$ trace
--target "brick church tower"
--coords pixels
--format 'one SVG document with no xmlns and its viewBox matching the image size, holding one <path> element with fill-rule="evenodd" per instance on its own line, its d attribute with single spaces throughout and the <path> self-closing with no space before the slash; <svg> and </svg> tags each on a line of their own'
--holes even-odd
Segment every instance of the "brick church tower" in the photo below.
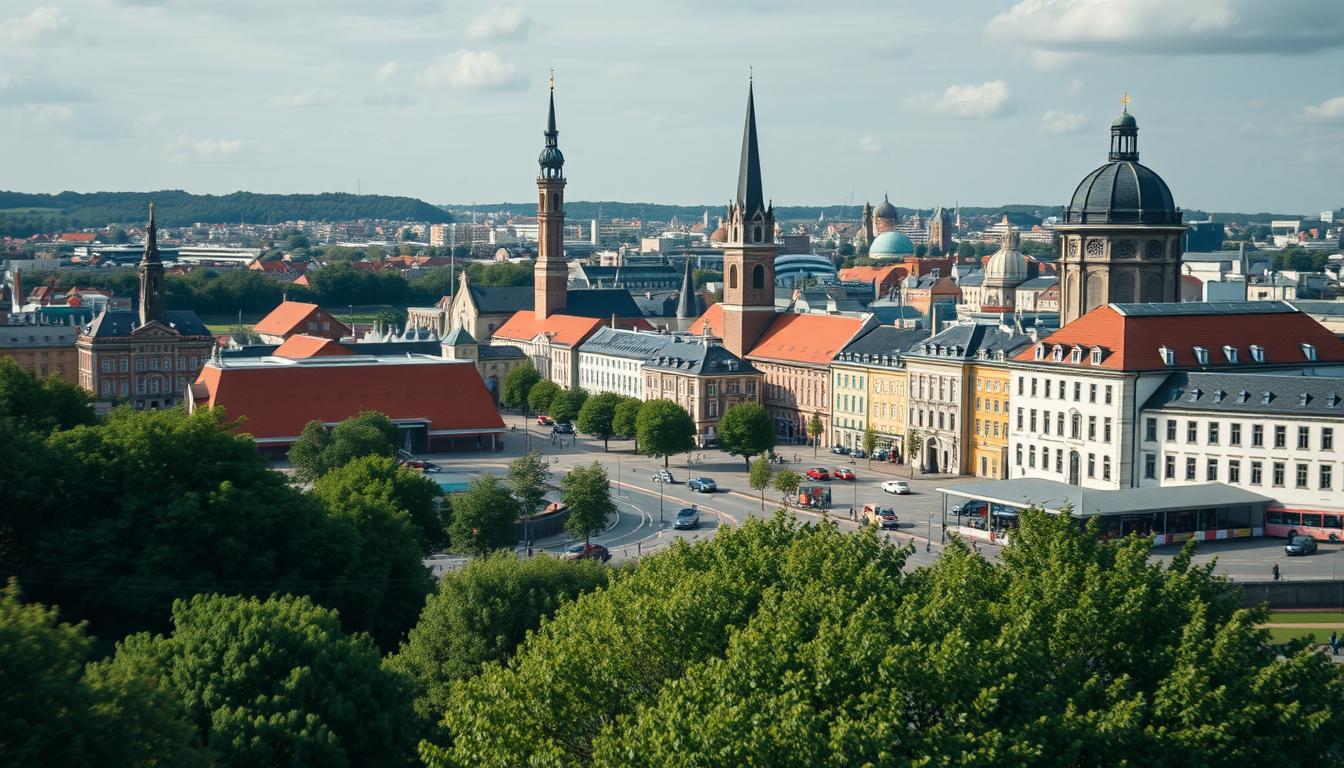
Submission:
<svg viewBox="0 0 1344 768">
<path fill-rule="evenodd" d="M 563 172 L 564 157 L 558 146 L 554 104 L 554 80 L 553 75 L 550 82 L 550 98 L 547 128 L 544 133 L 545 145 L 539 157 L 538 196 L 538 256 L 534 269 L 534 310 L 538 320 L 543 320 L 550 315 L 563 313 L 566 308 L 568 272 L 564 251 L 564 189 L 566 182 Z"/>
<path fill-rule="evenodd" d="M 723 345 L 737 356 L 745 356 L 760 338 L 775 316 L 774 298 L 776 245 L 774 241 L 775 223 L 772 204 L 766 202 L 763 193 L 752 87 L 749 83 L 749 90 L 736 199 L 728 206 L 726 213 L 727 240 L 724 249 Z"/>
</svg>

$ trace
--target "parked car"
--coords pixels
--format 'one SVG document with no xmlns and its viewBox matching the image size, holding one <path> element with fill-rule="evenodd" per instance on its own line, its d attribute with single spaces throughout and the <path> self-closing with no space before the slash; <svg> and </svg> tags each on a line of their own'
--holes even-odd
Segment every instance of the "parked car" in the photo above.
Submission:
<svg viewBox="0 0 1344 768">
<path fill-rule="evenodd" d="M 698 508 L 694 506 L 679 510 L 674 521 L 674 529 L 694 529 L 699 527 L 699 522 Z"/>
<path fill-rule="evenodd" d="M 553 419 L 547 415 L 543 414 L 537 416 L 537 425 L 548 426 L 553 425 L 554 423 Z"/>
<path fill-rule="evenodd" d="M 674 484 L 676 481 L 668 469 L 659 469 L 652 475 L 651 480 L 655 483 L 664 484 Z"/>
<path fill-rule="evenodd" d="M 1291 537 L 1284 546 L 1285 554 L 1290 556 L 1299 555 L 1307 555 L 1313 553 L 1317 550 L 1317 543 L 1313 538 L 1299 535 Z"/>
<path fill-rule="evenodd" d="M 576 560 L 591 559 L 605 562 L 611 560 L 611 554 L 607 547 L 601 544 L 585 544 L 580 542 L 570 546 L 565 550 L 564 559 L 569 560 Z"/>
<path fill-rule="evenodd" d="M 848 468 L 840 467 L 833 470 L 832 475 L 836 480 L 847 480 L 851 481 L 855 480 L 855 473 Z"/>
<path fill-rule="evenodd" d="M 864 509 L 864 522 L 869 525 L 875 526 L 881 529 L 895 529 L 899 527 L 897 515 L 892 507 L 881 505 L 866 505 Z"/>
<path fill-rule="evenodd" d="M 882 485 L 882 490 L 887 493 L 902 495 L 909 494 L 911 490 L 909 483 L 903 480 L 887 480 Z"/>
<path fill-rule="evenodd" d="M 553 429 L 553 434 L 567 435 L 571 435 L 575 434 L 573 425 L 569 422 L 559 422 L 554 424 Z"/>
<path fill-rule="evenodd" d="M 825 468 L 819 467 L 808 468 L 805 474 L 807 478 L 814 480 L 829 480 L 831 479 L 829 471 Z"/>
<path fill-rule="evenodd" d="M 717 490 L 717 485 L 713 479 L 706 477 L 698 477 L 687 480 L 689 490 L 702 493 L 715 493 Z"/>
<path fill-rule="evenodd" d="M 851 449 L 841 445 L 836 445 L 832 447 L 831 452 L 838 455 L 848 455 Z"/>
<path fill-rule="evenodd" d="M 867 453 L 861 448 L 856 448 L 851 451 L 849 455 L 853 458 L 858 459 L 863 459 L 867 457 Z"/>
<path fill-rule="evenodd" d="M 402 461 L 402 465 L 408 468 L 419 470 L 424 473 L 437 473 L 442 470 L 437 464 L 427 461 L 415 459 L 407 459 Z"/>
</svg>

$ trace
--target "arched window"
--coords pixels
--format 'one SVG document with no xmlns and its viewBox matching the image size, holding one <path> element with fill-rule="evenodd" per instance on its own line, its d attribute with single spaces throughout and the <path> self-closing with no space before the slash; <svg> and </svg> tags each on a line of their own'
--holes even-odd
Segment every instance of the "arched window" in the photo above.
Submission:
<svg viewBox="0 0 1344 768">
<path fill-rule="evenodd" d="M 762 227 L 758 225 L 753 227 L 753 242 L 762 242 Z"/>
<path fill-rule="evenodd" d="M 753 289 L 763 289 L 765 286 L 765 270 L 763 265 L 756 264 L 753 269 L 752 285 Z"/>
<path fill-rule="evenodd" d="M 737 289 L 738 285 L 737 269 L 736 265 L 731 265 L 729 268 L 729 282 L 728 287 L 733 290 Z"/>
</svg>

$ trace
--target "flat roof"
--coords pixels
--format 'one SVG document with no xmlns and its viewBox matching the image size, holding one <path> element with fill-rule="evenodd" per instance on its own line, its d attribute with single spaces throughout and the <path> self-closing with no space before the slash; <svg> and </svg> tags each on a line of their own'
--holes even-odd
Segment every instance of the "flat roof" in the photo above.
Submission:
<svg viewBox="0 0 1344 768">
<path fill-rule="evenodd" d="M 1088 489 L 1055 481 L 1031 478 L 1019 478 L 965 484 L 936 490 L 950 495 L 988 501 L 1018 508 L 1038 505 L 1051 512 L 1058 512 L 1066 505 L 1071 505 L 1078 517 L 1197 509 L 1250 504 L 1266 505 L 1273 502 L 1271 498 L 1221 483 L 1166 487 L 1147 487 L 1112 490 Z"/>
</svg>

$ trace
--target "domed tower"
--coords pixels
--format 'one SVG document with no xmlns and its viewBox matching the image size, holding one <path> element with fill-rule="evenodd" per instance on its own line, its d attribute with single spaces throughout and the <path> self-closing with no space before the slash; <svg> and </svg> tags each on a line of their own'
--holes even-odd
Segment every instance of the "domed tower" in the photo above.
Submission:
<svg viewBox="0 0 1344 768">
<path fill-rule="evenodd" d="M 1180 301 L 1179 285 L 1183 235 L 1182 214 L 1166 184 L 1158 174 L 1138 162 L 1137 121 L 1127 112 L 1128 96 L 1123 113 L 1112 122 L 1108 162 L 1087 175 L 1076 189 L 1058 228 L 1061 251 L 1060 258 L 1061 324 L 1068 323 L 1096 307 L 1107 303 L 1170 302 Z"/>
<path fill-rule="evenodd" d="M 894 230 L 899 221 L 899 214 L 895 206 L 890 203 L 885 193 L 884 200 L 872 211 L 873 227 L 874 235 Z"/>
<path fill-rule="evenodd" d="M 744 356 L 756 343 L 774 318 L 775 256 L 775 223 L 772 203 L 767 203 L 763 191 L 752 87 L 749 83 L 748 101 L 744 129 L 737 195 L 726 211 L 727 239 L 724 249 L 723 345 L 735 355 Z"/>
<path fill-rule="evenodd" d="M 1012 312 L 1015 306 L 1015 297 L 1016 287 L 1028 279 L 1028 262 L 1026 256 L 1019 251 L 1019 232 L 1014 229 L 1010 229 L 1004 234 L 1001 248 L 989 258 L 984 270 L 982 310 L 988 312 Z"/>
<path fill-rule="evenodd" d="M 547 128 L 544 133 L 545 145 L 539 156 L 539 174 L 537 178 L 538 198 L 538 255 L 534 268 L 534 311 L 538 320 L 564 312 L 567 302 L 568 271 L 564 253 L 564 212 L 563 199 L 566 182 L 563 172 L 564 156 L 559 149 L 554 106 L 554 80 L 553 75 L 550 81 L 550 97 Z"/>
</svg>

